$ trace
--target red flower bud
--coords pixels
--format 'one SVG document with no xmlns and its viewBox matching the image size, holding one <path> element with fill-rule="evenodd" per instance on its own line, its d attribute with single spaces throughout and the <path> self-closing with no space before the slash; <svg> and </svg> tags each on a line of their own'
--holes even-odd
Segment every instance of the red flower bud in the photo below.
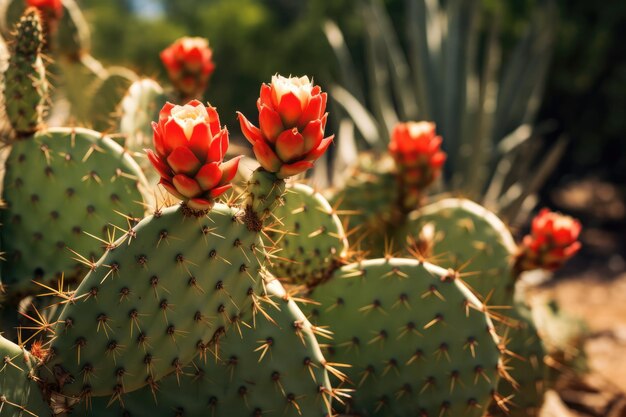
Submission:
<svg viewBox="0 0 626 417">
<path fill-rule="evenodd" d="M 206 88 L 209 79 L 215 68 L 212 58 L 212 51 L 207 40 L 199 37 L 184 37 L 179 39 L 167 48 L 161 52 L 160 57 L 168 73 L 168 75 L 174 87 L 186 97 L 192 97 L 201 96 Z"/>
<path fill-rule="evenodd" d="M 389 151 L 396 163 L 398 171 L 397 177 L 403 196 L 404 210 L 414 210 L 419 203 L 424 190 L 439 177 L 447 155 L 440 148 L 443 139 L 435 134 L 435 124 L 428 122 L 407 122 L 397 124 L 393 130 L 389 147 Z"/>
<path fill-rule="evenodd" d="M 229 144 L 228 132 L 226 128 L 221 128 L 218 115 L 215 108 L 205 106 L 197 100 L 193 100 L 183 106 L 175 105 L 169 102 L 161 109 L 158 122 L 153 122 L 154 142 L 155 151 L 146 150 L 149 159 L 161 176 L 160 183 L 174 196 L 181 199 L 191 208 L 197 210 L 206 210 L 211 208 L 215 198 L 231 188 L 230 182 L 236 174 L 241 156 L 222 163 Z"/>
<path fill-rule="evenodd" d="M 62 18 L 63 12 L 63 5 L 61 0 L 26 0 L 26 4 L 30 7 L 34 7 L 40 10 L 46 20 L 58 20 Z"/>
<path fill-rule="evenodd" d="M 560 267 L 580 249 L 581 245 L 578 239 L 581 229 L 581 224 L 571 217 L 544 208 L 532 221 L 531 233 L 524 237 L 518 257 L 519 270 L 528 270 L 540 268 L 554 271 Z"/>
<path fill-rule="evenodd" d="M 277 75 L 272 77 L 271 83 L 262 85 L 257 105 L 259 112 L 259 128 L 250 122 L 239 112 L 238 116 L 242 132 L 252 145 L 256 158 L 265 170 L 276 173 L 279 178 L 284 178 L 301 173 L 313 167 L 313 162 L 323 155 L 333 139 L 333 135 L 324 139 L 324 132 L 327 116 L 325 112 L 327 94 L 321 92 L 321 88 L 312 84 L 307 76 L 287 78 Z"/>
<path fill-rule="evenodd" d="M 409 177 L 411 185 L 417 188 L 423 189 L 429 185 L 440 175 L 441 169 L 446 159 L 446 154 L 440 148 L 443 139 L 435 134 L 435 124 L 428 122 L 409 122 L 397 124 L 393 130 L 389 147 L 389 151 L 396 162 L 401 174 Z"/>
</svg>

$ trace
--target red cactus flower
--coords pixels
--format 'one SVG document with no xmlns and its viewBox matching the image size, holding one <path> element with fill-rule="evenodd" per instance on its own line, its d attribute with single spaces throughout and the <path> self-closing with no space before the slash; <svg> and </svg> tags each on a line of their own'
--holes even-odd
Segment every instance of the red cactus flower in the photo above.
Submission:
<svg viewBox="0 0 626 417">
<path fill-rule="evenodd" d="M 40 10 L 43 14 L 46 20 L 60 20 L 63 14 L 63 5 L 61 0 L 26 0 L 26 4 L 30 7 L 34 7 Z"/>
<path fill-rule="evenodd" d="M 149 160 L 161 175 L 160 184 L 174 196 L 184 201 L 187 206 L 195 210 L 207 210 L 211 208 L 215 198 L 231 188 L 230 182 L 236 174 L 241 156 L 222 163 L 229 144 L 228 130 L 220 126 L 219 117 L 214 107 L 206 107 L 199 101 L 193 100 L 183 106 L 175 105 L 169 102 L 161 109 L 158 122 L 152 122 L 155 151 L 146 150 Z"/>
<path fill-rule="evenodd" d="M 440 148 L 443 139 L 435 134 L 435 123 L 425 122 L 398 123 L 393 130 L 389 150 L 406 182 L 417 188 L 423 189 L 429 185 L 440 175 L 441 169 L 446 159 L 446 154 Z"/>
<path fill-rule="evenodd" d="M 184 37 L 179 39 L 167 48 L 161 52 L 160 57 L 168 73 L 168 75 L 174 87 L 186 97 L 192 97 L 201 96 L 207 86 L 209 79 L 215 68 L 215 64 L 212 60 L 212 51 L 207 40 L 199 37 Z"/>
<path fill-rule="evenodd" d="M 447 155 L 440 148 L 443 139 L 435 134 L 435 124 L 428 122 L 407 122 L 397 124 L 393 130 L 389 147 L 389 151 L 396 163 L 398 171 L 397 176 L 403 198 L 403 210 L 414 210 L 419 203 L 424 190 L 439 177 Z"/>
<path fill-rule="evenodd" d="M 301 173 L 313 167 L 313 163 L 324 153 L 332 141 L 334 136 L 323 138 L 327 117 L 325 111 L 327 94 L 321 92 L 321 88 L 312 84 L 307 76 L 286 78 L 275 74 L 269 84 L 262 84 L 257 106 L 259 113 L 259 129 L 238 112 L 238 116 L 242 132 L 252 145 L 256 158 L 265 170 L 276 173 L 279 178 L 284 178 Z"/>
<path fill-rule="evenodd" d="M 521 270 L 527 270 L 539 268 L 550 270 L 555 270 L 560 267 L 580 249 L 581 244 L 578 240 L 581 229 L 581 223 L 569 216 L 543 208 L 532 221 L 531 233 L 524 237 L 518 257 L 518 264 Z"/>
</svg>

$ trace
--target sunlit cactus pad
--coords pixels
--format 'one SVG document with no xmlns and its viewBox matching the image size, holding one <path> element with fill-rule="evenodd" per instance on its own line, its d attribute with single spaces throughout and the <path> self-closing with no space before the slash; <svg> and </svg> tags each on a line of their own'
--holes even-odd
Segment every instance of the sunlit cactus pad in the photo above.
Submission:
<svg viewBox="0 0 626 417">
<path fill-rule="evenodd" d="M 33 416 L 38 415 L 44 417 L 48 415 L 47 406 L 44 402 L 40 390 L 36 383 L 36 377 L 34 369 L 39 361 L 29 353 L 8 340 L 0 336 L 0 417 L 10 417 Z"/>
<path fill-rule="evenodd" d="M 270 235 L 274 239 L 276 257 L 272 262 L 272 272 L 279 278 L 294 284 L 312 284 L 325 279 L 346 255 L 348 248 L 348 243 L 341 222 L 330 205 L 321 195 L 311 188 L 302 184 L 294 184 L 286 188 L 286 192 L 283 196 L 283 205 L 277 207 L 273 212 L 277 222 L 271 229 Z"/>
<path fill-rule="evenodd" d="M 497 216 L 481 206 L 469 200 L 452 198 L 439 201 L 412 213 L 406 225 L 400 232 L 399 240 L 406 241 L 407 236 L 411 237 L 418 247 L 427 248 L 422 256 L 445 268 L 452 268 L 460 270 L 468 285 L 484 298 L 489 297 L 489 303 L 493 305 L 510 305 L 512 301 L 514 280 L 512 269 L 516 247 L 510 232 Z"/>
<path fill-rule="evenodd" d="M 1 230 L 5 256 L 3 279 L 12 293 L 29 292 L 42 290 L 32 284 L 31 280 L 46 282 L 59 278 L 63 274 L 68 278 L 84 273 L 85 269 L 78 260 L 81 256 L 90 261 L 97 260 L 102 254 L 109 234 L 116 226 L 126 230 L 130 221 L 126 217 L 142 217 L 145 209 L 140 188 L 145 182 L 143 175 L 134 160 L 113 140 L 95 131 L 77 128 L 53 128 L 15 142 L 6 163 L 6 172 L 3 185 L 6 208 L 0 211 Z"/>
<path fill-rule="evenodd" d="M 343 369 L 356 389 L 347 410 L 362 415 L 417 416 L 481 416 L 492 397 L 499 379 L 500 351 L 491 323 L 479 302 L 450 271 L 411 259 L 376 259 L 348 265 L 336 271 L 331 279 L 314 290 L 311 297 L 321 304 L 314 306 L 311 321 L 321 326 L 328 326 L 334 335 L 324 356 L 333 363 L 349 363 L 351 367 Z"/>
<path fill-rule="evenodd" d="M 293 301 L 283 297 L 282 290 L 278 284 L 278 289 L 269 288 L 269 292 L 280 297 L 272 299 L 277 303 L 275 307 L 267 305 L 265 311 L 272 321 L 258 313 L 254 326 L 241 326 L 237 329 L 233 328 L 220 340 L 220 355 L 197 360 L 177 373 L 170 374 L 155 385 L 129 393 L 108 407 L 109 398 L 94 399 L 89 410 L 83 404 L 71 414 L 95 417 L 143 417 L 170 416 L 199 417 L 207 416 L 222 417 L 281 416 L 322 417 L 330 413 L 330 387 L 322 356 L 309 323 Z"/>
<path fill-rule="evenodd" d="M 185 217 L 181 206 L 167 208 L 144 219 L 100 259 L 96 267 L 83 281 L 61 314 L 51 346 L 54 355 L 39 374 L 50 390 L 66 396 L 86 397 L 93 396 L 118 396 L 156 381 L 167 374 L 183 367 L 197 356 L 204 358 L 220 353 L 220 338 L 233 326 L 246 326 L 244 314 L 257 306 L 262 295 L 258 249 L 260 245 L 257 234 L 250 231 L 236 219 L 237 209 L 217 204 L 205 218 Z"/>
</svg>

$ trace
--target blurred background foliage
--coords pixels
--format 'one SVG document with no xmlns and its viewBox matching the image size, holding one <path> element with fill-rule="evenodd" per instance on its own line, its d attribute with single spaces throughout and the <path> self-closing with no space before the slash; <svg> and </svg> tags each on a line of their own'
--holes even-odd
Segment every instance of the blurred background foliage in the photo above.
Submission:
<svg viewBox="0 0 626 417">
<path fill-rule="evenodd" d="M 236 135 L 235 110 L 253 114 L 260 83 L 268 80 L 275 73 L 313 76 L 324 87 L 340 77 L 338 65 L 322 31 L 322 24 L 327 18 L 335 21 L 341 28 L 357 66 L 364 64 L 364 22 L 357 11 L 358 0 L 175 0 L 78 0 L 92 28 L 93 54 L 108 65 L 126 65 L 141 73 L 165 81 L 165 74 L 158 56 L 159 52 L 177 38 L 184 35 L 207 37 L 214 51 L 214 59 L 217 65 L 206 98 L 219 109 L 223 120 Z M 565 133 L 571 138 L 569 148 L 551 180 L 591 175 L 626 184 L 626 19 L 626 1 L 610 0 L 599 3 L 586 0 L 559 0 L 558 34 L 554 57 L 538 122 L 549 120 L 557 122 L 546 143 Z M 515 44 L 537 0 L 482 0 L 486 8 L 497 9 L 505 16 L 501 38 L 505 52 Z M 385 5 L 398 29 L 404 27 L 404 0 L 385 0 Z"/>
</svg>

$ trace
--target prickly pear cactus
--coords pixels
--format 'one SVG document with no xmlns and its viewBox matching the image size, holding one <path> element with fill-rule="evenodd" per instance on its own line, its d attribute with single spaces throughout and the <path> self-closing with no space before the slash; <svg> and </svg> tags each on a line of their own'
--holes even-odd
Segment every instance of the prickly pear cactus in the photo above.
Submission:
<svg viewBox="0 0 626 417">
<path fill-rule="evenodd" d="M 88 95 L 92 97 L 89 108 L 89 112 L 91 115 L 91 122 L 95 130 L 102 131 L 110 130 L 115 127 L 115 121 L 118 106 L 127 89 L 136 80 L 137 76 L 134 72 L 126 68 L 120 67 L 109 67 L 103 77 L 96 79 L 94 83 L 90 86 Z"/>
<path fill-rule="evenodd" d="M 293 184 L 288 186 L 283 197 L 283 204 L 275 209 L 273 213 L 277 223 L 270 229 L 275 231 L 269 233 L 274 242 L 275 252 L 276 257 L 272 260 L 271 270 L 273 274 L 291 284 L 304 284 L 312 286 L 328 277 L 332 270 L 339 266 L 342 260 L 347 254 L 348 244 L 343 227 L 335 211 L 323 197 L 308 186 L 301 184 Z"/>
<path fill-rule="evenodd" d="M 36 375 L 34 369 L 38 364 L 38 360 L 25 350 L 4 338 L 0 335 L 0 357 L 2 361 L 0 365 L 0 417 L 45 416 L 50 416 L 49 407 L 44 403 L 42 395 L 36 382 Z"/>
<path fill-rule="evenodd" d="M 8 68 L 5 75 L 5 83 L 6 109 L 9 120 L 17 136 L 22 137 L 30 135 L 42 126 L 47 103 L 48 91 L 48 84 L 46 78 L 46 70 L 41 55 L 44 40 L 40 18 L 36 9 L 32 8 L 25 13 L 16 26 L 16 36 L 11 49 L 11 55 Z"/>
<path fill-rule="evenodd" d="M 293 301 L 289 299 L 278 282 L 274 280 L 266 285 L 276 307 L 266 306 L 266 316 L 258 315 L 253 326 L 242 326 L 228 331 L 220 341 L 220 355 L 203 360 L 197 359 L 179 372 L 168 375 L 159 382 L 158 388 L 148 386 L 125 395 L 121 401 L 107 408 L 108 398 L 94 398 L 90 408 L 81 407 L 72 414 L 96 417 L 115 416 L 150 417 L 168 412 L 189 417 L 210 415 L 216 417 L 244 417 L 279 413 L 285 416 L 321 417 L 330 414 L 331 389 L 325 367 L 326 363 L 317 344 L 311 325 Z M 250 311 L 246 316 L 250 319 Z"/>
<path fill-rule="evenodd" d="M 543 343 L 531 318 L 531 310 L 521 303 L 516 303 L 513 309 L 507 311 L 510 321 L 510 328 L 505 331 L 505 336 L 508 342 L 507 347 L 513 353 L 506 364 L 513 382 L 502 380 L 498 387 L 501 398 L 509 399 L 500 406 L 493 404 L 490 408 L 490 416 L 530 417 L 538 416 L 544 399 L 544 395 L 549 383 L 549 368 L 544 362 L 546 352 Z"/>
<path fill-rule="evenodd" d="M 11 293 L 18 294 L 42 290 L 30 281 L 50 282 L 64 274 L 68 279 L 85 273 L 86 269 L 80 261 L 80 256 L 88 264 L 101 256 L 110 234 L 115 234 L 115 227 L 127 228 L 128 218 L 143 217 L 142 195 L 139 189 L 146 182 L 138 166 L 124 150 L 111 139 L 97 132 L 85 129 L 53 128 L 15 142 L 6 163 L 6 172 L 3 185 L 6 209 L 0 211 L 1 230 L 5 257 L 3 279 Z M 79 255 L 74 255 L 68 249 L 75 251 Z"/>
<path fill-rule="evenodd" d="M 169 373 L 179 372 L 197 356 L 203 361 L 213 357 L 221 357 L 221 338 L 228 330 L 252 325 L 242 321 L 250 311 L 258 311 L 262 295 L 259 257 L 263 256 L 257 233 L 251 232 L 238 221 L 236 209 L 217 204 L 205 218 L 185 217 L 181 206 L 167 208 L 143 220 L 116 242 L 83 281 L 60 316 L 52 346 L 53 356 L 39 374 L 57 402 L 66 398 L 75 399 L 93 396 L 108 396 L 115 400 L 123 394 L 153 383 Z"/>
<path fill-rule="evenodd" d="M 352 174 L 347 180 L 345 187 L 330 196 L 329 201 L 333 207 L 337 207 L 347 215 L 350 228 L 360 228 L 355 235 L 356 248 L 369 251 L 372 256 L 383 256 L 385 251 L 385 239 L 393 237 L 392 229 L 399 224 L 399 214 L 397 204 L 399 198 L 397 181 L 393 170 L 393 161 L 389 158 L 380 159 L 370 153 L 359 156 L 358 165 Z"/>
<path fill-rule="evenodd" d="M 499 344 L 491 323 L 484 311 L 484 307 L 460 281 L 455 279 L 454 272 L 415 260 L 390 258 L 365 261 L 345 266 L 337 270 L 332 278 L 314 289 L 310 297 L 320 304 L 315 306 L 311 319 L 314 324 L 328 327 L 334 334 L 325 357 L 332 362 L 352 364 L 350 368 L 342 368 L 356 389 L 347 411 L 362 415 L 425 416 L 481 416 L 491 399 L 498 382 L 501 365 Z"/>
<path fill-rule="evenodd" d="M 154 120 L 158 120 L 158 113 L 167 100 L 164 92 L 162 88 L 155 80 L 145 78 L 134 82 L 128 89 L 119 106 L 120 119 L 119 130 L 122 135 L 125 136 L 125 146 L 132 151 L 143 151 L 144 147 L 151 146 L 152 137 L 153 133 L 151 123 Z"/>
<path fill-rule="evenodd" d="M 514 280 L 512 273 L 513 257 L 516 251 L 516 246 L 510 232 L 498 217 L 481 206 L 466 199 L 444 199 L 411 213 L 405 227 L 399 231 L 398 240 L 406 241 L 408 235 L 418 245 L 427 248 L 422 255 L 445 268 L 460 269 L 462 273 L 467 273 L 463 277 L 471 288 L 483 297 L 489 297 L 489 304 L 499 306 L 512 304 Z"/>
</svg>

